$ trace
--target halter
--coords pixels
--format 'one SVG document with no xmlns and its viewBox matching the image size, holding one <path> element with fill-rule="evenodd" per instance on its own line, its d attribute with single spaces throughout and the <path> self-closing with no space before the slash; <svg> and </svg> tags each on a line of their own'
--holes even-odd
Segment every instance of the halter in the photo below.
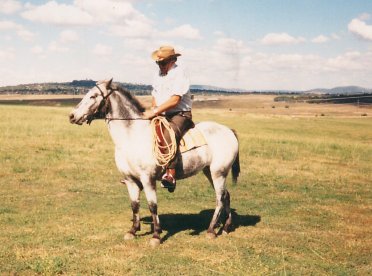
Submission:
<svg viewBox="0 0 372 276">
<path fill-rule="evenodd" d="M 147 120 L 149 119 L 139 118 L 117 118 L 107 117 L 107 115 L 106 110 L 103 118 L 98 117 L 96 114 L 99 113 L 104 106 L 107 106 L 107 101 L 108 99 L 112 94 L 115 90 L 110 87 L 109 86 L 109 91 L 106 96 L 100 87 L 98 86 L 100 85 L 95 84 L 95 87 L 99 90 L 102 97 L 103 98 L 95 113 L 89 116 L 88 115 L 87 124 L 89 124 L 90 125 L 93 120 L 98 119 L 105 119 L 108 123 L 113 120 Z"/>
</svg>

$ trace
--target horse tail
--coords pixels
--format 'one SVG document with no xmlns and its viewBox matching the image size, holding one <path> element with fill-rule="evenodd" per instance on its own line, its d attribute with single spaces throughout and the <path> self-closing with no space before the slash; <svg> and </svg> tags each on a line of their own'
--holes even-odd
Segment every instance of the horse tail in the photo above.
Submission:
<svg viewBox="0 0 372 276">
<path fill-rule="evenodd" d="M 232 165 L 232 179 L 234 184 L 238 183 L 237 182 L 238 177 L 240 173 L 240 169 L 239 152 L 239 148 L 238 146 L 238 151 L 235 159 Z M 239 142 L 238 137 L 236 132 L 233 128 L 232 131 L 237 139 Z"/>
</svg>

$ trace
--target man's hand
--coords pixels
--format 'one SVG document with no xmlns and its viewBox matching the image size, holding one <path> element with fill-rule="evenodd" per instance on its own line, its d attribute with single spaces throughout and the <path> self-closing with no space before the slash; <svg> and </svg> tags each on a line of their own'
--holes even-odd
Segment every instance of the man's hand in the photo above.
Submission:
<svg viewBox="0 0 372 276">
<path fill-rule="evenodd" d="M 152 110 L 147 110 L 143 113 L 143 117 L 144 119 L 148 119 L 150 120 L 155 117 L 156 117 L 156 115 L 154 111 Z"/>
</svg>

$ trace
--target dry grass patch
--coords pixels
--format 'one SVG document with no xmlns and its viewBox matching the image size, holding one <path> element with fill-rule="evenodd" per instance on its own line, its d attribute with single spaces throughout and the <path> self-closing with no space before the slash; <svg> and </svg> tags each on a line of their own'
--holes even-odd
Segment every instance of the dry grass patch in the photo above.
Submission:
<svg viewBox="0 0 372 276">
<path fill-rule="evenodd" d="M 119 183 L 120 177 L 114 165 L 113 145 L 102 121 L 96 121 L 90 126 L 77 127 L 69 124 L 67 114 L 71 108 L 23 106 L 0 106 L 0 145 L 0 274 L 73 274 L 144 275 L 150 272 L 155 275 L 173 275 L 181 270 L 185 275 L 305 274 L 324 275 L 365 275 L 371 272 L 371 210 L 372 196 L 370 186 L 372 175 L 371 118 L 347 114 L 346 109 L 337 110 L 341 106 L 329 106 L 335 116 L 315 117 L 322 105 L 306 105 L 307 110 L 298 110 L 278 106 L 273 110 L 267 96 L 242 98 L 233 96 L 217 107 L 194 108 L 194 121 L 215 120 L 237 130 L 240 138 L 240 157 L 242 172 L 237 185 L 232 185 L 229 177 L 228 184 L 231 195 L 235 229 L 229 236 L 220 236 L 212 242 L 204 237 L 215 206 L 214 192 L 202 174 L 180 182 L 175 193 L 170 194 L 163 190 L 158 191 L 160 219 L 164 230 L 164 244 L 154 250 L 149 247 L 151 220 L 144 197 L 141 198 L 142 229 L 137 240 L 124 241 L 123 235 L 131 226 L 131 210 L 125 186 Z M 283 114 L 292 110 L 294 114 Z"/>
</svg>

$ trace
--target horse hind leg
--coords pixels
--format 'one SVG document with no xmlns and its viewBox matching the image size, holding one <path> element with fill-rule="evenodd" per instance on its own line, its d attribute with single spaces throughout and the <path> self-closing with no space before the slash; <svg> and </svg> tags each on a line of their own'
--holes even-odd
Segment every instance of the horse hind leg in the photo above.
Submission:
<svg viewBox="0 0 372 276">
<path fill-rule="evenodd" d="M 225 206 L 225 198 L 226 190 L 225 185 L 226 177 L 225 175 L 213 176 L 213 174 L 212 173 L 213 185 L 216 195 L 216 207 L 211 221 L 207 231 L 207 237 L 210 238 L 214 238 L 217 236 L 214 229 L 216 225 Z"/>
<path fill-rule="evenodd" d="M 232 217 L 230 205 L 230 195 L 227 189 L 226 189 L 224 194 L 223 196 L 223 200 L 225 212 L 227 217 L 223 228 L 223 234 L 227 234 L 230 232 L 232 224 Z"/>
<path fill-rule="evenodd" d="M 223 227 L 223 234 L 229 234 L 232 223 L 232 216 L 230 206 L 230 195 L 228 191 L 225 187 L 225 183 L 226 179 L 220 179 L 223 183 L 222 187 L 223 187 L 222 195 L 221 199 L 223 207 L 224 208 L 219 211 L 221 213 L 223 209 L 224 209 L 226 216 L 226 220 Z M 214 231 L 215 230 L 211 231 L 212 230 L 211 225 L 214 229 L 218 221 L 220 214 L 215 218 L 216 210 L 215 212 L 210 226 L 208 229 L 208 234 L 211 238 L 215 237 Z M 211 174 L 210 167 L 204 167 L 203 172 L 215 190 L 214 181 Z M 216 190 L 217 206 L 216 209 L 219 208 L 219 200 L 218 198 L 219 196 Z M 216 179 L 216 183 L 220 180 Z M 225 178 L 222 175 L 221 178 Z M 213 222 L 213 227 L 212 225 Z"/>
<path fill-rule="evenodd" d="M 204 175 L 205 175 L 212 186 L 214 188 L 213 184 L 213 180 L 211 174 L 210 167 L 208 166 L 207 168 L 206 166 L 203 170 Z"/>
</svg>

